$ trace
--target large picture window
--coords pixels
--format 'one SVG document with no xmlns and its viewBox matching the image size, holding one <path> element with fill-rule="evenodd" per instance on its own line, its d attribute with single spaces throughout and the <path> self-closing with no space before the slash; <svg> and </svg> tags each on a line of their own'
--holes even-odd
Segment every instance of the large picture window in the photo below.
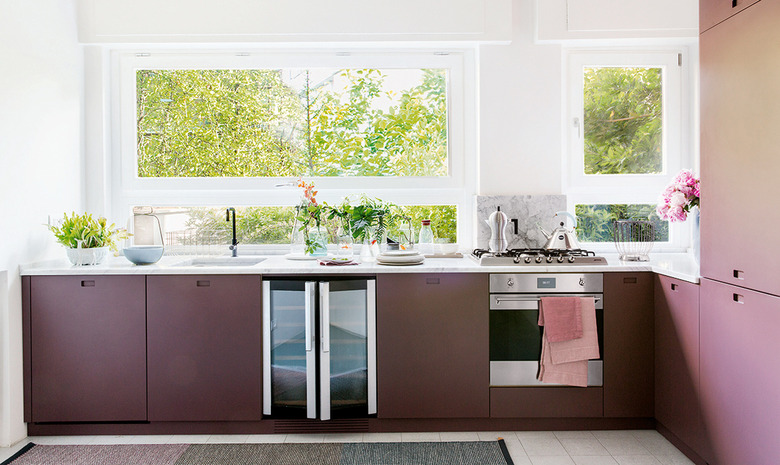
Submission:
<svg viewBox="0 0 780 465">
<path fill-rule="evenodd" d="M 566 159 L 564 187 L 570 210 L 575 211 L 580 221 L 578 232 L 582 241 L 591 247 L 608 249 L 612 240 L 612 220 L 637 219 L 651 221 L 655 226 L 655 240 L 663 249 L 679 249 L 685 246 L 685 231 L 658 218 L 654 206 L 664 187 L 675 174 L 691 160 L 683 145 L 682 135 L 686 121 L 683 103 L 683 76 L 682 55 L 679 51 L 657 52 L 599 52 L 576 50 L 568 53 L 568 117 L 570 131 Z"/>
<path fill-rule="evenodd" d="M 112 207 L 116 218 L 130 217 L 133 206 L 220 208 L 227 206 L 242 207 L 260 217 L 264 207 L 292 207 L 301 200 L 298 190 L 276 188 L 300 177 L 316 183 L 320 200 L 336 205 L 343 197 L 364 194 L 405 207 L 446 207 L 458 217 L 445 226 L 448 238 L 465 243 L 470 241 L 471 202 L 475 191 L 476 156 L 465 157 L 466 150 L 475 151 L 475 117 L 465 109 L 475 107 L 473 78 L 467 79 L 467 69 L 473 70 L 473 54 L 470 50 L 375 52 L 315 52 L 268 50 L 256 53 L 114 52 L 116 153 L 112 167 Z M 272 242 L 285 242 L 276 236 Z"/>
</svg>

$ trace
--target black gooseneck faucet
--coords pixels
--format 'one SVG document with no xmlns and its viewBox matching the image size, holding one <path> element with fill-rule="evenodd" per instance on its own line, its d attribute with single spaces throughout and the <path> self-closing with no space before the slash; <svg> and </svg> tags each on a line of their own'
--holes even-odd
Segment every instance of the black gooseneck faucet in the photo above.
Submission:
<svg viewBox="0 0 780 465">
<path fill-rule="evenodd" d="M 236 213 L 234 207 L 228 207 L 226 213 L 226 221 L 231 221 L 231 211 L 232 213 L 232 244 L 228 247 L 232 252 L 232 257 L 237 257 L 237 248 L 238 242 L 236 236 Z"/>
</svg>

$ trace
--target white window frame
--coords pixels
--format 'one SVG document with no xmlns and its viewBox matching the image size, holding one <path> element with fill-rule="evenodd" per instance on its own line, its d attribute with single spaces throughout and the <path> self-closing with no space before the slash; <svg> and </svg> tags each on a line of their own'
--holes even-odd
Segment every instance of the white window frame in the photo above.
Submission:
<svg viewBox="0 0 780 465">
<path fill-rule="evenodd" d="M 690 111 L 691 99 L 688 76 L 687 49 L 677 47 L 665 49 L 564 49 L 566 82 L 565 132 L 567 140 L 564 158 L 563 183 L 569 211 L 574 212 L 577 204 L 649 204 L 656 205 L 664 188 L 682 168 L 692 168 L 693 159 L 685 133 L 690 132 Z M 648 67 L 661 68 L 663 72 L 662 128 L 663 136 L 662 146 L 663 168 L 660 174 L 584 175 L 584 142 L 583 105 L 584 71 L 585 67 Z M 690 232 L 688 223 L 669 223 L 669 242 L 655 242 L 653 251 L 680 252 L 686 250 L 690 242 Z M 601 243 L 581 241 L 584 248 L 601 252 L 615 252 L 614 245 L 609 242 Z"/>
<path fill-rule="evenodd" d="M 279 183 L 293 180 L 289 177 L 194 178 L 141 178 L 137 175 L 136 120 L 136 69 L 200 69 L 351 68 L 443 68 L 448 70 L 448 176 L 437 177 L 303 177 L 308 181 L 313 181 L 319 193 L 318 200 L 335 204 L 345 197 L 364 193 L 400 205 L 457 205 L 458 242 L 469 246 L 472 241 L 472 204 L 476 189 L 476 77 L 475 52 L 474 48 L 376 50 L 358 49 L 351 50 L 270 48 L 239 52 L 218 50 L 112 50 L 111 57 L 112 154 L 110 162 L 111 176 L 109 186 L 111 215 L 122 222 L 130 218 L 132 205 L 161 206 L 293 206 L 300 201 L 300 189 L 281 189 L 274 187 Z"/>
</svg>

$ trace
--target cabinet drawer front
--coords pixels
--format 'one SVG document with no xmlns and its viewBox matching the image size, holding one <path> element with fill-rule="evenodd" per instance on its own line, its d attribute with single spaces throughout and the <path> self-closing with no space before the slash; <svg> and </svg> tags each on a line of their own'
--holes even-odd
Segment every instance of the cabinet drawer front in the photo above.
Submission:
<svg viewBox="0 0 780 465">
<path fill-rule="evenodd" d="M 599 387 L 580 388 L 576 387 L 526 387 L 518 388 L 511 387 L 507 388 L 490 388 L 490 417 L 495 418 L 593 418 L 603 417 L 603 389 Z"/>
</svg>

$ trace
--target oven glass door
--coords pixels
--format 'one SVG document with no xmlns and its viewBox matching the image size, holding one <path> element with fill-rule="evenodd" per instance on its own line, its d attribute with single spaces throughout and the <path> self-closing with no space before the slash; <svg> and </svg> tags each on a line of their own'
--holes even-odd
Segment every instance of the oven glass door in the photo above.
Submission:
<svg viewBox="0 0 780 465">
<path fill-rule="evenodd" d="M 552 386 L 536 380 L 541 352 L 541 343 L 543 328 L 538 325 L 540 295 L 510 294 L 492 294 L 490 316 L 490 369 L 491 386 Z M 600 294 L 588 294 L 596 299 L 596 314 L 599 348 L 599 353 L 603 358 L 603 307 Z M 602 386 L 603 360 L 589 360 L 589 386 Z M 568 294 L 554 294 L 562 297 Z"/>
</svg>

